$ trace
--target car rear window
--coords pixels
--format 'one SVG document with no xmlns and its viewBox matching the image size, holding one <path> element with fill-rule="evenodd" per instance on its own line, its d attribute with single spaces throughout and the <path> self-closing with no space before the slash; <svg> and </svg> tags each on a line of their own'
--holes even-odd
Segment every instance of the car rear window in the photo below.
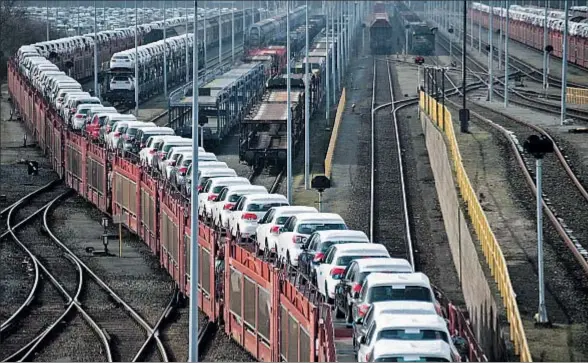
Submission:
<svg viewBox="0 0 588 363">
<path fill-rule="evenodd" d="M 350 241 L 342 240 L 338 240 L 336 241 L 327 241 L 322 243 L 320 247 L 321 252 L 326 252 L 332 245 L 339 244 L 354 243 L 358 243 L 358 241 Z"/>
<path fill-rule="evenodd" d="M 429 288 L 418 286 L 406 286 L 403 288 L 398 287 L 394 288 L 391 286 L 376 286 L 371 288 L 369 294 L 369 299 L 370 303 L 385 301 L 417 301 L 432 302 L 432 298 Z"/>
<path fill-rule="evenodd" d="M 446 332 L 437 330 L 427 329 L 416 329 L 412 330 L 406 329 L 387 329 L 379 332 L 377 340 L 384 339 L 400 340 L 411 341 L 419 341 L 442 340 L 449 344 L 449 340 Z"/>
<path fill-rule="evenodd" d="M 138 131 L 138 129 L 136 128 L 128 128 L 126 132 L 129 135 L 136 135 Z"/>
<path fill-rule="evenodd" d="M 162 151 L 166 152 L 167 153 L 172 147 L 183 146 L 185 145 L 177 144 L 169 144 L 165 146 Z"/>
<path fill-rule="evenodd" d="M 346 224 L 334 223 L 303 223 L 298 226 L 297 232 L 302 234 L 306 234 L 310 235 L 316 231 L 335 230 L 343 230 L 347 229 Z"/>
<path fill-rule="evenodd" d="M 217 186 L 214 188 L 213 189 L 212 193 L 217 194 L 221 192 L 224 187 L 225 189 L 225 186 Z"/>
<path fill-rule="evenodd" d="M 243 194 L 232 194 L 234 195 L 230 195 L 228 199 L 228 202 L 233 203 L 237 202 L 242 195 Z"/>
<path fill-rule="evenodd" d="M 128 81 L 129 79 L 128 77 L 120 76 L 115 76 L 113 79 L 113 81 Z"/>
<path fill-rule="evenodd" d="M 186 167 L 191 165 L 192 161 L 191 159 L 186 159 L 182 161 L 182 166 L 185 166 Z"/>
<path fill-rule="evenodd" d="M 283 226 L 290 217 L 286 216 L 281 216 L 283 217 L 278 217 L 274 224 L 278 225 Z"/>
<path fill-rule="evenodd" d="M 268 210 L 273 207 L 286 206 L 289 204 L 282 202 L 270 202 L 266 203 L 253 203 L 248 205 L 247 207 L 247 211 L 256 212 L 264 212 L 268 211 Z"/>
<path fill-rule="evenodd" d="M 418 356 L 420 357 L 414 359 L 411 357 L 410 361 L 413 362 L 448 362 L 450 361 L 443 358 L 437 357 L 426 357 Z M 405 362 L 405 359 L 402 357 L 384 357 L 380 358 L 378 358 L 373 362 Z"/>
</svg>

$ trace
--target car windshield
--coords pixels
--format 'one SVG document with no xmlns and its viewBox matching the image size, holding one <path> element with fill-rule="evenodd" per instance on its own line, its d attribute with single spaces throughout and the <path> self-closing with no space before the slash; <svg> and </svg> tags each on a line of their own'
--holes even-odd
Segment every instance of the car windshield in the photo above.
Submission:
<svg viewBox="0 0 588 363">
<path fill-rule="evenodd" d="M 343 256 L 338 258 L 336 264 L 339 266 L 346 266 L 350 264 L 353 260 L 371 258 L 387 258 L 387 256 Z"/>
<path fill-rule="evenodd" d="M 385 301 L 417 301 L 432 302 L 432 297 L 429 289 L 421 286 L 404 286 L 403 288 L 399 286 L 375 286 L 370 289 L 369 298 L 370 303 Z"/>
<path fill-rule="evenodd" d="M 449 344 L 449 340 L 446 332 L 438 330 L 428 329 L 387 329 L 379 332 L 377 340 L 383 339 L 402 340 L 414 341 L 437 340 L 442 340 Z"/>
<path fill-rule="evenodd" d="M 376 271 L 368 271 L 364 272 L 361 272 L 359 275 L 359 280 L 356 281 L 360 284 L 362 284 L 364 283 L 366 277 L 372 273 L 373 273 Z M 392 270 L 388 271 L 384 270 L 378 270 L 377 272 L 380 273 L 399 273 L 398 270 Z"/>
<path fill-rule="evenodd" d="M 404 359 L 404 357 L 384 357 L 375 359 L 374 362 L 451 362 L 448 360 L 443 358 L 435 357 L 419 356 L 418 358 L 410 357 L 410 359 Z"/>
<path fill-rule="evenodd" d="M 282 202 L 269 202 L 267 203 L 253 203 L 248 205 L 246 210 L 248 211 L 255 212 L 267 212 L 270 208 L 275 207 L 282 206 L 286 206 L 289 204 Z"/>
<path fill-rule="evenodd" d="M 298 226 L 297 232 L 302 234 L 306 234 L 310 235 L 316 231 L 335 230 L 346 230 L 346 224 L 336 223 L 303 223 Z"/>
</svg>

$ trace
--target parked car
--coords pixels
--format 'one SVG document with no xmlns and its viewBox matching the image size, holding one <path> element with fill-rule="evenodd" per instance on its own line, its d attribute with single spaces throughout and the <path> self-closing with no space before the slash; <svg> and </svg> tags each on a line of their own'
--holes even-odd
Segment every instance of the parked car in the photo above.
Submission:
<svg viewBox="0 0 588 363">
<path fill-rule="evenodd" d="M 298 266 L 298 257 L 302 252 L 302 247 L 310 235 L 316 231 L 327 230 L 344 230 L 348 229 L 343 219 L 338 214 L 328 213 L 305 213 L 292 216 L 287 220 L 283 227 L 281 227 L 277 242 L 278 258 L 282 259 L 294 266 Z"/>
<path fill-rule="evenodd" d="M 247 186 L 251 184 L 247 177 L 222 177 L 218 178 L 209 179 L 202 191 L 198 194 L 199 210 L 199 214 L 211 220 L 212 212 L 212 205 L 223 188 L 228 186 L 237 185 L 242 185 Z"/>
<path fill-rule="evenodd" d="M 450 346 L 446 343 L 441 341 L 433 340 L 424 341 L 398 340 L 391 341 L 387 339 L 383 339 L 376 342 L 370 354 L 357 361 L 376 362 L 400 362 L 404 361 L 425 362 L 453 362 Z"/>
<path fill-rule="evenodd" d="M 360 317 L 364 317 L 367 307 L 365 306 L 357 311 L 354 304 L 358 301 L 363 284 L 368 275 L 375 273 L 413 273 L 414 271 L 412 266 L 408 260 L 400 258 L 390 258 L 388 259 L 363 259 L 354 261 L 345 269 L 344 276 L 336 288 L 335 304 L 338 310 L 337 314 L 340 312 L 346 315 L 347 322 L 350 323 Z M 371 302 L 366 303 L 371 305 Z"/>
<path fill-rule="evenodd" d="M 324 260 L 317 270 L 317 286 L 320 292 L 324 295 L 328 302 L 332 302 L 335 297 L 335 287 L 343 277 L 344 271 L 351 262 L 358 259 L 369 258 L 389 258 L 390 256 L 385 246 L 377 243 L 351 243 L 331 246 L 327 252 Z"/>
<path fill-rule="evenodd" d="M 146 127 L 148 128 L 143 128 L 138 131 L 132 147 L 132 152 L 137 154 L 145 147 L 150 136 L 161 135 L 170 135 L 175 136 L 175 133 L 173 129 L 168 127 Z"/>
<path fill-rule="evenodd" d="M 241 196 L 251 194 L 269 194 L 266 188 L 262 186 L 248 184 L 250 185 L 237 185 L 225 186 L 212 204 L 212 219 L 215 226 L 222 229 L 227 228 L 228 224 L 228 217 L 230 213 L 230 209 L 234 207 L 234 206 Z"/>
<path fill-rule="evenodd" d="M 284 206 L 289 205 L 286 197 L 279 194 L 252 194 L 242 196 L 236 204 L 231 210 L 229 217 L 229 230 L 230 234 L 240 240 L 244 238 L 254 238 L 258 224 L 257 221 L 263 218 L 269 209 L 273 207 Z"/>
<path fill-rule="evenodd" d="M 277 254 L 277 244 L 280 228 L 284 226 L 289 217 L 303 213 L 318 213 L 317 209 L 313 207 L 301 206 L 284 206 L 271 208 L 265 216 L 259 221 L 256 233 L 257 247 L 259 252 L 263 253 L 266 251 Z"/>
</svg>

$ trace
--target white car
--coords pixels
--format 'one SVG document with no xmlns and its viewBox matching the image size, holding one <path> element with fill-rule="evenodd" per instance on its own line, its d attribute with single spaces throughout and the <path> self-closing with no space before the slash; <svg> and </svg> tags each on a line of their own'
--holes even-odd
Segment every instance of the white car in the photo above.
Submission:
<svg viewBox="0 0 588 363">
<path fill-rule="evenodd" d="M 134 90 L 135 83 L 134 78 L 134 77 L 126 75 L 117 75 L 112 78 L 110 82 L 110 90 Z"/>
<path fill-rule="evenodd" d="M 221 177 L 236 177 L 238 176 L 235 170 L 233 169 L 222 167 L 216 168 L 206 168 L 200 169 L 199 167 L 196 186 L 200 193 L 201 192 L 209 179 Z"/>
<path fill-rule="evenodd" d="M 228 227 L 228 218 L 232 208 L 233 208 L 241 196 L 251 194 L 269 194 L 268 190 L 265 187 L 256 185 L 231 185 L 233 186 L 228 186 L 222 189 L 216 200 L 212 204 L 212 217 L 214 225 L 224 229 Z"/>
<path fill-rule="evenodd" d="M 449 351 L 450 359 L 452 355 L 451 339 L 445 319 L 437 315 L 410 315 L 402 314 L 398 315 L 386 314 L 377 318 L 368 329 L 365 336 L 361 337 L 357 355 L 359 362 L 367 362 L 371 361 L 374 348 L 377 342 L 386 340 L 388 345 L 394 345 L 398 342 L 409 341 L 418 342 L 427 341 L 439 341 L 447 346 L 446 352 Z"/>
<path fill-rule="evenodd" d="M 73 129 L 76 130 L 81 130 L 85 124 L 86 122 L 86 116 L 89 110 L 98 106 L 103 107 L 104 106 L 93 104 L 79 104 L 77 107 L 76 111 L 72 118 L 71 123 Z"/>
<path fill-rule="evenodd" d="M 342 217 L 337 214 L 331 213 L 305 213 L 291 216 L 280 230 L 277 245 L 277 249 L 278 257 L 284 260 L 293 266 L 298 266 L 298 257 L 302 252 L 302 247 L 310 235 L 316 231 L 325 230 L 344 230 L 348 229 Z"/>
<path fill-rule="evenodd" d="M 212 205 L 223 188 L 228 186 L 237 185 L 243 185 L 247 186 L 252 184 L 250 182 L 247 178 L 241 177 L 221 177 L 208 180 L 203 190 L 198 194 L 199 210 L 199 215 L 204 216 L 210 219 L 212 216 Z"/>
<path fill-rule="evenodd" d="M 346 268 L 354 260 L 364 258 L 377 258 L 390 257 L 389 253 L 383 245 L 376 243 L 350 243 L 348 244 L 341 244 L 332 246 L 327 253 L 324 262 L 322 262 L 317 270 L 317 285 L 319 292 L 325 296 L 328 302 L 332 302 L 335 297 L 335 287 L 342 278 Z"/>
<path fill-rule="evenodd" d="M 365 316 L 366 317 L 356 319 L 353 329 L 354 349 L 359 345 L 359 339 L 364 336 L 367 330 L 377 318 L 384 314 L 403 315 L 438 315 L 435 304 L 428 302 L 406 301 L 384 301 L 371 304 Z"/>
<path fill-rule="evenodd" d="M 289 205 L 286 197 L 279 194 L 252 194 L 242 196 L 234 207 L 229 216 L 229 231 L 233 237 L 242 238 L 251 238 L 255 236 L 256 230 L 258 225 L 257 221 L 264 217 L 266 213 L 270 208 L 280 206 L 285 206 Z"/>
<path fill-rule="evenodd" d="M 258 250 L 262 252 L 268 250 L 271 252 L 276 253 L 277 242 L 280 228 L 285 224 L 289 217 L 303 213 L 318 213 L 317 209 L 313 207 L 299 206 L 285 206 L 281 207 L 275 207 L 269 210 L 268 212 L 259 222 L 256 233 L 256 237 L 258 246 Z"/>
<path fill-rule="evenodd" d="M 125 132 L 129 125 L 142 124 L 144 123 L 141 121 L 122 121 L 116 122 L 113 126 L 112 131 L 106 135 L 106 141 L 107 147 L 113 150 L 117 148 L 118 142 L 119 140 Z"/>
<path fill-rule="evenodd" d="M 192 147 L 176 147 L 169 150 L 165 160 L 162 162 L 164 170 L 162 173 L 165 179 L 170 179 L 172 172 L 176 167 L 177 162 L 181 156 L 186 155 L 192 155 Z"/>
<path fill-rule="evenodd" d="M 383 362 L 409 362 L 453 362 L 451 349 L 449 345 L 441 341 L 433 340 L 424 341 L 404 340 L 396 340 L 392 341 L 387 339 L 377 341 L 368 357 L 364 357 L 358 361 Z"/>
<path fill-rule="evenodd" d="M 142 165 L 152 165 L 154 156 L 156 154 L 157 150 L 165 140 L 178 139 L 182 139 L 182 136 L 172 135 L 156 135 L 150 137 L 147 141 L 146 146 L 139 152 L 140 160 Z"/>
</svg>

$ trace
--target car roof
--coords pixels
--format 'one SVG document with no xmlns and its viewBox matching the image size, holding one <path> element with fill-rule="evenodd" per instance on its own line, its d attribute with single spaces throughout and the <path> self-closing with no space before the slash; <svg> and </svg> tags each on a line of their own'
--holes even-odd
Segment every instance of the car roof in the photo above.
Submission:
<svg viewBox="0 0 588 363">
<path fill-rule="evenodd" d="M 403 267 L 413 272 L 413 268 L 409 261 L 405 259 L 399 258 L 394 258 L 390 257 L 389 259 L 367 259 L 357 260 L 356 262 L 361 272 L 362 271 L 371 271 L 380 268 L 399 267 Z"/>
<path fill-rule="evenodd" d="M 234 169 L 228 168 L 212 168 L 208 169 L 201 169 L 201 176 L 208 176 L 216 174 L 223 175 L 221 174 L 225 174 L 229 175 L 232 174 L 236 175 L 236 173 Z"/>
<path fill-rule="evenodd" d="M 338 244 L 331 247 L 336 249 L 338 254 L 348 255 L 352 254 L 365 255 L 371 255 L 375 253 L 388 254 L 386 247 L 380 244 L 376 243 L 368 243 L 370 244 L 362 243 L 347 243 L 345 244 Z"/>
<path fill-rule="evenodd" d="M 168 127 L 148 126 L 150 127 L 143 128 L 144 133 L 145 132 L 154 131 L 171 131 L 173 132 L 174 130 Z"/>
<path fill-rule="evenodd" d="M 217 184 L 225 182 L 231 182 L 235 181 L 236 182 L 238 181 L 249 182 L 248 178 L 236 176 L 232 176 L 230 177 L 223 177 L 211 179 L 211 183 Z"/>
<path fill-rule="evenodd" d="M 244 191 L 252 191 L 256 193 L 259 192 L 264 191 L 268 192 L 266 188 L 262 186 L 258 185 L 250 185 L 243 184 L 239 185 L 232 185 L 224 187 L 228 189 L 227 193 L 232 193 Z"/>
<path fill-rule="evenodd" d="M 389 311 L 404 311 L 400 314 L 405 314 L 410 311 L 429 311 L 436 315 L 437 313 L 435 306 L 432 302 L 420 301 L 408 301 L 398 300 L 396 301 L 383 301 L 372 303 L 372 308 L 375 314 L 385 314 Z"/>
<path fill-rule="evenodd" d="M 318 213 L 317 209 L 313 207 L 303 206 L 281 206 L 277 207 L 273 207 L 276 216 L 286 214 L 292 214 L 313 213 Z"/>
<path fill-rule="evenodd" d="M 319 235 L 322 241 L 326 240 L 330 240 L 335 241 L 340 239 L 343 240 L 347 240 L 351 239 L 369 242 L 369 238 L 364 232 L 356 230 L 327 230 L 323 231 L 317 231 L 313 233 Z"/>
<path fill-rule="evenodd" d="M 342 217 L 340 215 L 333 213 L 327 213 L 314 212 L 310 213 L 302 213 L 297 215 L 297 221 L 323 221 L 321 220 L 330 221 L 334 220 L 337 221 L 343 221 Z"/>
<path fill-rule="evenodd" d="M 286 197 L 280 194 L 251 194 L 244 196 L 247 200 L 247 202 L 251 202 L 267 200 L 284 200 L 287 198 Z"/>
<path fill-rule="evenodd" d="M 407 285 L 426 286 L 430 287 L 430 282 L 427 276 L 420 272 L 410 273 L 383 273 L 375 272 L 367 276 L 365 283 L 370 285 L 396 285 L 400 284 Z"/>
<path fill-rule="evenodd" d="M 380 330 L 394 328 L 410 328 L 414 329 L 419 328 L 427 329 L 428 328 L 448 330 L 446 320 L 437 314 L 383 314 L 377 318 L 376 326 L 378 331 Z"/>
<path fill-rule="evenodd" d="M 439 340 L 418 341 L 402 340 L 394 340 L 392 345 L 390 340 L 383 339 L 376 342 L 373 351 L 373 359 L 396 355 L 405 356 L 412 356 L 416 355 L 434 357 L 442 357 L 451 360 L 451 348 L 446 342 Z"/>
</svg>

